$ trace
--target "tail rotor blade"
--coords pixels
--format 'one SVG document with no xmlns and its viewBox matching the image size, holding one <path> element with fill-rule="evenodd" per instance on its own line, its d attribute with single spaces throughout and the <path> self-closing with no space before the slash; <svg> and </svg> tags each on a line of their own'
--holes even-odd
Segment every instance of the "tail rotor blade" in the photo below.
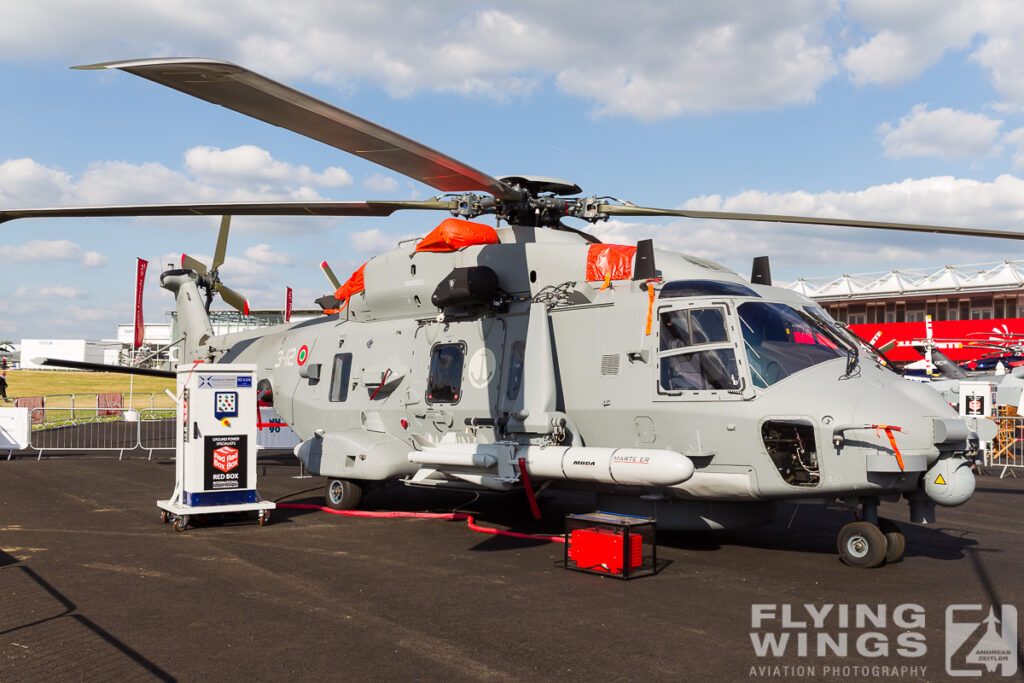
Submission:
<svg viewBox="0 0 1024 683">
<path fill-rule="evenodd" d="M 224 262 L 231 216 L 225 214 L 222 218 L 214 257 L 210 270 L 217 271 L 219 267 Z"/>
<path fill-rule="evenodd" d="M 225 302 L 240 312 L 244 315 L 248 315 L 250 310 L 248 302 L 244 296 L 222 284 L 218 283 L 216 286 L 216 290 Z"/>
<path fill-rule="evenodd" d="M 325 260 L 320 265 L 321 268 L 325 275 L 331 283 L 336 290 L 341 287 L 341 283 L 336 276 L 333 271 Z"/>
<path fill-rule="evenodd" d="M 201 262 L 185 254 L 182 254 L 181 264 L 183 268 L 194 270 L 201 276 L 207 274 L 207 267 Z"/>
</svg>

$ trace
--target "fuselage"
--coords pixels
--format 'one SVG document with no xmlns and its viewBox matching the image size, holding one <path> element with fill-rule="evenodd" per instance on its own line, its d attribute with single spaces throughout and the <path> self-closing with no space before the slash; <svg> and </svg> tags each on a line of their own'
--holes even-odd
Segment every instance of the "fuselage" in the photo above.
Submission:
<svg viewBox="0 0 1024 683">
<path fill-rule="evenodd" d="M 365 290 L 352 296 L 342 313 L 267 331 L 213 338 L 195 352 L 220 362 L 256 363 L 259 378 L 272 388 L 274 406 L 308 447 L 296 451 L 318 473 L 360 480 L 395 478 L 493 483 L 468 476 L 471 464 L 434 465 L 430 474 L 408 454 L 450 443 L 646 449 L 679 453 L 693 463 L 694 475 L 672 486 L 578 480 L 570 483 L 609 492 L 730 501 L 914 495 L 923 474 L 942 458 L 961 457 L 968 447 L 968 430 L 936 392 L 904 380 L 872 360 L 814 302 L 781 288 L 753 285 L 726 268 L 691 256 L 656 250 L 657 282 L 628 279 L 586 280 L 590 244 L 573 233 L 515 227 L 498 230 L 502 242 L 446 252 L 416 252 L 411 244 L 372 259 L 365 265 Z M 496 273 L 503 302 L 440 310 L 429 300 L 436 287 L 455 269 L 486 266 Z"/>
</svg>

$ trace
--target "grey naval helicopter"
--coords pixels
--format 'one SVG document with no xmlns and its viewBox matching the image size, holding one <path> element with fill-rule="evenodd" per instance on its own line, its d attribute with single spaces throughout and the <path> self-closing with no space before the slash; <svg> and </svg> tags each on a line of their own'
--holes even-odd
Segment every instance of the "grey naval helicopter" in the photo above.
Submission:
<svg viewBox="0 0 1024 683">
<path fill-rule="evenodd" d="M 31 217 L 213 215 L 300 215 L 386 217 L 399 210 L 434 210 L 451 214 L 428 237 L 372 258 L 322 303 L 326 315 L 300 323 L 215 336 L 207 312 L 215 292 L 242 310 L 245 299 L 221 283 L 217 271 L 226 250 L 226 218 L 211 268 L 189 258 L 161 275 L 162 286 L 175 294 L 181 334 L 180 362 L 255 363 L 260 392 L 302 440 L 294 452 L 311 474 L 326 477 L 325 504 L 336 509 L 356 508 L 366 487 L 393 480 L 415 487 L 520 492 L 532 498 L 534 485 L 595 491 L 601 510 L 654 517 L 662 529 L 713 530 L 764 525 L 775 517 L 780 502 L 841 503 L 859 509 L 859 519 L 839 529 L 837 547 L 843 562 L 868 568 L 902 559 L 905 537 L 892 521 L 878 517 L 878 502 L 907 499 L 911 523 L 934 521 L 936 506 L 961 506 L 976 487 L 970 465 L 978 444 L 996 430 L 989 420 L 959 417 L 936 392 L 892 373 L 814 301 L 772 285 L 767 261 L 756 259 L 751 281 L 708 260 L 655 248 L 652 239 L 633 245 L 608 245 L 562 221 L 569 217 L 592 223 L 613 217 L 666 216 L 846 226 L 1021 239 L 1024 235 L 990 230 L 793 216 L 658 209 L 590 195 L 571 182 L 536 176 L 493 177 L 415 141 L 226 61 L 185 58 L 112 62 L 77 68 L 119 69 L 339 148 L 438 189 L 442 194 L 426 201 L 341 201 L 78 207 L 0 211 L 0 221 Z M 496 228 L 472 219 L 493 216 Z"/>
</svg>

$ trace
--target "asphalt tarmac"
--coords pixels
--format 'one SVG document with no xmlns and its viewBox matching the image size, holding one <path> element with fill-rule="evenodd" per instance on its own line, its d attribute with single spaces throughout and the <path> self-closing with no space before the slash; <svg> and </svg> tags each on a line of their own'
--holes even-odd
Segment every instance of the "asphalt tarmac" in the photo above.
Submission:
<svg viewBox="0 0 1024 683">
<path fill-rule="evenodd" d="M 835 550 L 835 534 L 852 516 L 841 508 L 785 505 L 773 526 L 720 534 L 658 533 L 658 554 L 664 565 L 658 574 L 626 581 L 563 569 L 563 545 L 479 534 L 457 521 L 349 518 L 309 511 L 277 510 L 266 528 L 251 520 L 198 526 L 179 533 L 160 522 L 155 500 L 168 497 L 175 483 L 172 458 L 54 455 L 0 460 L 0 681 L 55 679 L 108 680 L 717 680 L 955 680 L 946 671 L 1021 676 L 1020 655 L 991 673 L 968 656 L 985 635 L 989 606 L 1009 624 L 1009 606 L 1024 610 L 1023 479 L 980 477 L 975 498 L 959 509 L 940 509 L 938 523 L 927 528 L 905 524 L 908 548 L 904 561 L 869 571 L 841 565 Z M 424 491 L 393 487 L 366 496 L 366 510 L 470 511 L 482 525 L 531 533 L 562 533 L 565 513 L 588 511 L 595 505 L 589 495 L 560 493 L 541 499 L 542 520 L 533 521 L 525 497 Z M 265 499 L 321 504 L 323 479 L 297 479 L 298 463 L 288 455 L 260 458 L 258 487 Z M 905 505 L 884 504 L 882 513 L 898 521 L 906 520 Z M 765 638 L 785 639 L 785 649 L 765 649 Z"/>
</svg>

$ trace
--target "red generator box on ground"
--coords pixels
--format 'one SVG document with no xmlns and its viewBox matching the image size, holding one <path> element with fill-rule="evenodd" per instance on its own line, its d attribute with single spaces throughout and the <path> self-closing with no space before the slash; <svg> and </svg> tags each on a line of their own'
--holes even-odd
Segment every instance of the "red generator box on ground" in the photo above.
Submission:
<svg viewBox="0 0 1024 683">
<path fill-rule="evenodd" d="M 639 517 L 601 512 L 595 512 L 582 515 L 571 514 L 566 516 L 565 566 L 570 569 L 595 573 L 625 579 L 657 572 L 655 533 L 655 520 L 647 517 Z"/>
</svg>

